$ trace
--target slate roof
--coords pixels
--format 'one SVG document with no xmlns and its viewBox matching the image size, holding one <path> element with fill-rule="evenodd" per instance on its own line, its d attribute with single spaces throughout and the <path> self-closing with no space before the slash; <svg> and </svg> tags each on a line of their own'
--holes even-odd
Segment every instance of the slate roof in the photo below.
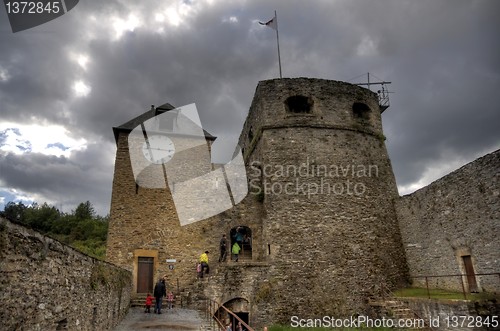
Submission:
<svg viewBox="0 0 500 331">
<path fill-rule="evenodd" d="M 118 141 L 118 137 L 120 132 L 124 132 L 129 133 L 143 122 L 148 120 L 159 114 L 176 108 L 171 105 L 172 104 L 166 103 L 162 105 L 155 108 L 152 107 L 150 110 L 140 115 L 117 127 L 113 127 L 113 131 L 116 143 Z M 210 140 L 214 140 L 217 138 L 205 130 L 203 130 L 206 139 Z"/>
</svg>

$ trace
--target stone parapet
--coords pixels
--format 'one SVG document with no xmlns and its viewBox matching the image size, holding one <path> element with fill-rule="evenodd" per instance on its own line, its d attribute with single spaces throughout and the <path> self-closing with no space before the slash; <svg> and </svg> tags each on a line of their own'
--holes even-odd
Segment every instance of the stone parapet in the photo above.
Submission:
<svg viewBox="0 0 500 331">
<path fill-rule="evenodd" d="M 0 319 L 3 330 L 109 330 L 118 324 L 128 311 L 131 291 L 131 273 L 106 262 L 94 259 L 58 241 L 4 219 L 0 219 Z"/>
</svg>

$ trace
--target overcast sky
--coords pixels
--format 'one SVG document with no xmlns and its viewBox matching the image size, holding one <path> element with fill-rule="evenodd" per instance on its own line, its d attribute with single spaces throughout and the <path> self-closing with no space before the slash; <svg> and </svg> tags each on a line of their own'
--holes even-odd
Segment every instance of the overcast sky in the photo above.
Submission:
<svg viewBox="0 0 500 331">
<path fill-rule="evenodd" d="M 433 181 L 482 155 L 500 148 L 500 19 L 500 0 L 333 0 L 314 1 L 292 0 L 186 0 L 182 1 L 124 0 L 95 1 L 81 0 L 75 8 L 57 19 L 29 30 L 12 33 L 5 9 L 0 9 L 0 211 L 8 201 L 47 202 L 69 213 L 79 202 L 91 201 L 102 216 L 109 213 L 115 153 L 116 149 L 112 129 L 148 110 L 151 104 L 158 105 L 168 102 L 175 106 L 196 103 L 204 129 L 218 137 L 218 156 L 229 146 L 235 144 L 259 81 L 279 77 L 277 62 L 276 35 L 273 30 L 257 23 L 271 19 L 277 9 L 283 77 L 313 77 L 357 83 L 366 80 L 366 73 L 370 71 L 372 79 L 391 81 L 391 107 L 382 115 L 386 141 L 400 193 L 406 194 Z"/>
</svg>

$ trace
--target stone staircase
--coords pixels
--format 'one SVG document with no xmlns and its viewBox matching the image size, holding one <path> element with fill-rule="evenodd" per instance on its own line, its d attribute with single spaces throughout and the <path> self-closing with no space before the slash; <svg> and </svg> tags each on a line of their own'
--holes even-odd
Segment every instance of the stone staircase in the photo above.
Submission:
<svg viewBox="0 0 500 331">
<path fill-rule="evenodd" d="M 200 326 L 200 331 L 218 331 L 216 324 L 209 320 L 204 319 L 201 325 Z"/>
<path fill-rule="evenodd" d="M 404 302 L 393 297 L 389 297 L 385 299 L 374 300 L 370 300 L 370 306 L 378 313 L 376 314 L 382 316 L 396 320 L 405 320 L 407 321 L 414 320 L 412 321 L 421 320 L 425 323 L 423 326 L 414 328 L 410 327 L 403 329 L 406 330 L 434 330 L 429 326 L 427 321 L 419 316 L 416 312 L 409 308 Z"/>
<path fill-rule="evenodd" d="M 145 294 L 137 294 L 137 295 L 131 298 L 130 305 L 132 307 L 145 307 L 146 296 L 148 296 Z M 178 295 L 174 292 L 174 297 L 173 308 L 177 307 L 181 307 L 181 297 L 182 296 Z M 162 309 L 167 309 L 168 305 L 168 303 L 165 297 L 162 302 Z M 153 310 L 154 308 L 154 302 L 153 300 L 153 305 L 151 309 Z"/>
<path fill-rule="evenodd" d="M 260 263 L 252 260 L 251 251 L 242 251 L 238 262 L 232 261 L 228 258 L 225 262 L 220 263 L 216 261 L 210 263 L 210 273 L 202 278 L 196 278 L 196 273 L 193 272 L 193 282 L 189 284 L 183 284 L 180 290 L 174 291 L 174 308 L 180 308 L 197 310 L 203 314 L 207 309 L 206 297 L 214 297 L 213 293 L 219 293 L 227 280 L 226 281 L 228 269 L 238 272 L 244 272 L 244 268 L 250 266 L 258 265 Z M 200 327 L 200 331 L 219 331 L 219 325 L 212 319 L 204 320 Z M 136 294 L 131 300 L 131 307 L 137 307 L 144 308 L 145 304 L 146 294 Z M 168 304 L 164 298 L 161 308 L 166 309 Z"/>
</svg>

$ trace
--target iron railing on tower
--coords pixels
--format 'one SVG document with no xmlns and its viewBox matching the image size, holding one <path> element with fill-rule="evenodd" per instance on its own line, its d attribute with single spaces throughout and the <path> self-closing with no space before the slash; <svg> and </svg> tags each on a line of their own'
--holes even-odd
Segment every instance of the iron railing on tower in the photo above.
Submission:
<svg viewBox="0 0 500 331">
<path fill-rule="evenodd" d="M 354 83 L 354 85 L 363 86 L 367 86 L 371 91 L 371 85 L 380 85 L 381 87 L 382 88 L 377 91 L 380 110 L 381 114 L 382 113 L 390 106 L 389 93 L 394 93 L 389 91 L 386 85 L 392 84 L 390 83 L 392 82 L 382 80 L 374 82 L 370 82 L 370 73 L 367 73 L 367 82 L 365 83 Z M 360 77 L 362 76 L 357 76 Z"/>
</svg>

